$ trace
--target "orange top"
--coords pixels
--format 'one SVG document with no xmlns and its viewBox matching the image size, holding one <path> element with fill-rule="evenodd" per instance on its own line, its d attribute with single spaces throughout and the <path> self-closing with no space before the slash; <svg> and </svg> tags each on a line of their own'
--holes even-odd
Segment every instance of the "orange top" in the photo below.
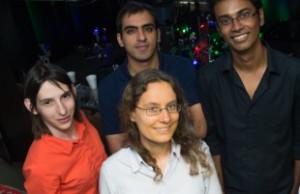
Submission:
<svg viewBox="0 0 300 194">
<path fill-rule="evenodd" d="M 38 140 L 34 140 L 28 152 L 23 168 L 23 172 L 25 179 L 25 188 L 28 194 L 73 194 L 78 193 L 91 194 L 95 194 L 99 193 L 98 188 L 99 171 L 103 162 L 107 157 L 103 144 L 96 129 L 91 125 L 87 118 L 83 115 L 83 122 L 74 121 L 78 131 L 79 139 L 77 140 L 67 140 L 61 139 L 45 134 Z"/>
</svg>

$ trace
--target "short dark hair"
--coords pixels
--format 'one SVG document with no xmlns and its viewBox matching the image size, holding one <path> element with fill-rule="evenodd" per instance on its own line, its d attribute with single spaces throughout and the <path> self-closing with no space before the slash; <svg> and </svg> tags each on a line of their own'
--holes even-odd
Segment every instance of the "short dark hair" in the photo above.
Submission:
<svg viewBox="0 0 300 194">
<path fill-rule="evenodd" d="M 223 0 L 209 0 L 208 5 L 209 3 L 209 9 L 214 20 L 216 19 L 215 17 L 214 8 L 217 3 L 221 1 L 225 1 Z M 257 10 L 258 10 L 262 8 L 261 0 L 247 0 L 249 1 L 254 5 Z"/>
<path fill-rule="evenodd" d="M 24 93 L 24 99 L 29 98 L 31 105 L 30 109 L 32 109 L 30 114 L 32 122 L 32 128 L 35 139 L 39 139 L 42 134 L 47 134 L 52 135 L 51 131 L 48 128 L 39 114 L 35 115 L 32 112 L 36 108 L 37 104 L 36 99 L 41 86 L 44 82 L 48 81 L 54 84 L 59 87 L 59 83 L 66 84 L 71 92 L 75 101 L 75 106 L 74 119 L 81 121 L 81 118 L 77 100 L 76 99 L 74 91 L 73 93 L 72 83 L 66 72 L 60 67 L 56 65 L 52 64 L 48 64 L 38 63 L 32 67 L 29 71 L 25 82 Z"/>
<path fill-rule="evenodd" d="M 123 18 L 127 15 L 135 14 L 140 12 L 147 11 L 152 16 L 156 27 L 158 27 L 158 22 L 155 10 L 151 5 L 144 3 L 131 0 L 129 0 L 120 10 L 118 13 L 116 20 L 116 25 L 117 33 L 123 34 L 122 33 L 122 22 Z"/>
</svg>

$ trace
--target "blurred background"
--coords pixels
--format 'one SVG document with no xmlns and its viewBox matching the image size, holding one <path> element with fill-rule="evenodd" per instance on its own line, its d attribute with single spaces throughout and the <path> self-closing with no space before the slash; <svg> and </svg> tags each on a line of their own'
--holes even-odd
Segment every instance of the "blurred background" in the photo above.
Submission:
<svg viewBox="0 0 300 194">
<path fill-rule="evenodd" d="M 115 20 L 118 10 L 127 0 L 0 0 L 0 58 L 1 98 L 0 103 L 1 107 L 0 130 L 0 157 L 10 165 L 15 163 L 22 164 L 32 139 L 29 119 L 23 106 L 23 81 L 28 70 L 37 60 L 48 61 L 59 64 L 68 71 L 75 71 L 77 83 L 86 84 L 85 76 L 92 73 L 96 74 L 99 81 L 118 66 L 124 60 L 124 52 L 116 43 L 116 33 Z M 216 59 L 226 51 L 227 46 L 217 32 L 215 24 L 209 12 L 208 5 L 208 0 L 144 0 L 144 2 L 151 4 L 156 10 L 162 35 L 160 46 L 161 52 L 187 57 L 191 60 L 191 64 L 198 68 Z M 262 29 L 260 36 L 273 47 L 295 57 L 300 57 L 300 0 L 261 0 L 265 11 L 266 23 Z M 7 176 L 4 172 L 0 169 L 1 174 Z M 0 185 L 2 180 L 0 176 Z"/>
</svg>

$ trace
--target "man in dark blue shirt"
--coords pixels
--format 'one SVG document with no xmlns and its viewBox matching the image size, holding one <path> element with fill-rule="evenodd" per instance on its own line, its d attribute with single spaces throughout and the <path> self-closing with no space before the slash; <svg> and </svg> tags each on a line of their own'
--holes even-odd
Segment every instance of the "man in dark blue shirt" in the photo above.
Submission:
<svg viewBox="0 0 300 194">
<path fill-rule="evenodd" d="M 212 6 L 220 34 L 228 44 L 231 52 L 226 54 L 211 64 L 201 69 L 199 73 L 200 92 L 199 92 L 208 127 L 207 142 L 211 150 L 220 180 L 223 184 L 225 194 L 296 194 L 299 187 L 300 163 L 300 61 L 270 48 L 260 40 L 259 35 L 260 26 L 264 25 L 264 15 L 259 1 L 253 0 L 216 0 Z"/>
<path fill-rule="evenodd" d="M 124 139 L 123 133 L 120 124 L 118 113 L 118 107 L 121 96 L 124 89 L 131 77 L 144 70 L 150 68 L 159 69 L 176 78 L 183 90 L 189 104 L 189 109 L 190 117 L 193 122 L 193 126 L 201 137 L 205 136 L 206 132 L 206 124 L 197 93 L 196 80 L 196 72 L 193 68 L 189 60 L 179 57 L 165 55 L 158 52 L 158 44 L 160 40 L 160 32 L 157 28 L 158 23 L 155 14 L 155 12 L 151 6 L 134 1 L 128 1 L 120 11 L 117 17 L 117 39 L 120 46 L 124 48 L 127 54 L 127 60 L 115 71 L 102 80 L 99 85 L 99 109 L 101 114 L 103 131 L 107 141 L 109 148 L 112 153 L 116 151 L 122 147 Z"/>
</svg>

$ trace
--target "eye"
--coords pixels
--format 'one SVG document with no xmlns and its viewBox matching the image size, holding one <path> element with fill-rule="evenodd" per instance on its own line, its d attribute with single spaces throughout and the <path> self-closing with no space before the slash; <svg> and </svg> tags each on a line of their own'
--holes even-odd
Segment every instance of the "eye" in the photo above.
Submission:
<svg viewBox="0 0 300 194">
<path fill-rule="evenodd" d="M 148 106 L 147 111 L 151 113 L 155 113 L 160 111 L 160 108 L 158 107 L 149 107 Z"/>
<path fill-rule="evenodd" d="M 134 34 L 136 31 L 136 29 L 134 28 L 129 28 L 125 30 L 125 33 L 131 35 L 129 34 Z"/>
<path fill-rule="evenodd" d="M 248 18 L 249 18 L 250 14 L 250 12 L 248 11 L 244 11 L 240 13 L 238 17 L 239 19 L 244 20 Z"/>
<path fill-rule="evenodd" d="M 45 100 L 44 102 L 43 100 L 41 104 L 46 106 L 51 105 L 52 101 L 50 100 Z"/>
<path fill-rule="evenodd" d="M 71 93 L 70 92 L 66 92 L 68 93 L 63 94 L 62 98 L 66 99 L 67 98 L 71 97 Z"/>
<path fill-rule="evenodd" d="M 143 29 L 145 30 L 143 31 L 150 32 L 154 31 L 154 26 L 147 26 Z"/>
<path fill-rule="evenodd" d="M 169 110 L 167 111 L 173 111 L 177 110 L 177 105 L 175 104 L 170 104 L 169 106 L 168 104 L 166 108 Z"/>
<path fill-rule="evenodd" d="M 233 18 L 227 17 L 223 17 L 219 19 L 219 23 L 222 25 L 229 25 L 231 23 L 232 19 Z"/>
</svg>

